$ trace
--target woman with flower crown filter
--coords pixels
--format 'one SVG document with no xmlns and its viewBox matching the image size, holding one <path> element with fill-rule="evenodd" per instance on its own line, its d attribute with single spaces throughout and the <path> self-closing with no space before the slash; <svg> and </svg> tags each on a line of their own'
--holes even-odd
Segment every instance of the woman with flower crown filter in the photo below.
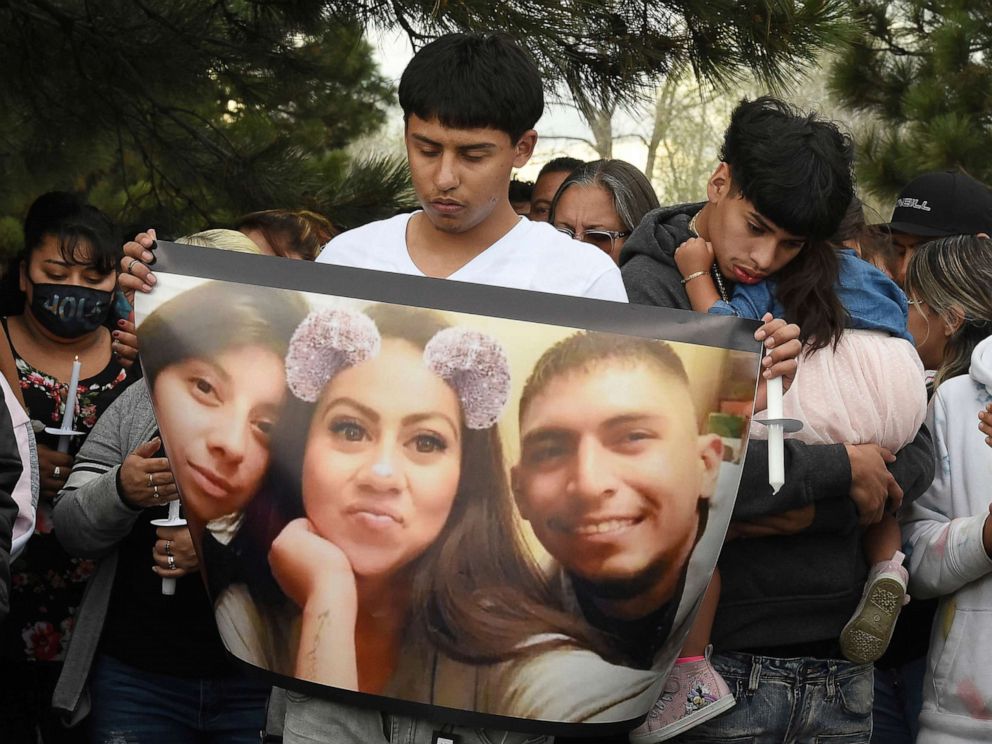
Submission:
<svg viewBox="0 0 992 744">
<path fill-rule="evenodd" d="M 261 495 L 292 494 L 297 504 L 274 507 L 288 520 L 267 554 L 277 583 L 298 610 L 299 644 L 282 660 L 275 658 L 245 630 L 279 621 L 246 596 L 258 590 L 232 585 L 216 606 L 222 634 L 241 646 L 234 651 L 247 661 L 323 685 L 486 713 L 566 721 L 623 721 L 636 717 L 649 707 L 658 675 L 605 661 L 606 646 L 585 623 L 564 611 L 532 562 L 515 522 L 496 423 L 509 395 L 510 377 L 506 354 L 495 339 L 469 329 L 449 327 L 437 313 L 376 305 L 365 315 L 342 310 L 314 311 L 295 333 L 287 356 L 287 382 L 296 401 L 281 417 L 271 481 Z M 576 696 L 561 695 L 553 680 L 576 686 Z"/>
</svg>

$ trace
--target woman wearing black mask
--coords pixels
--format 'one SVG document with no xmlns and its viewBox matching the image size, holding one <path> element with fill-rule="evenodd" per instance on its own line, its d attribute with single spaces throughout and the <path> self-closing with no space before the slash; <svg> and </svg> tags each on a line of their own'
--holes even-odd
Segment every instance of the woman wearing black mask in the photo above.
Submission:
<svg viewBox="0 0 992 744">
<path fill-rule="evenodd" d="M 86 434 L 100 415 L 134 378 L 137 371 L 124 370 L 114 352 L 112 335 L 106 326 L 116 285 L 116 270 L 120 252 L 111 221 L 97 209 L 66 193 L 49 193 L 34 202 L 25 221 L 25 248 L 19 262 L 19 288 L 25 297 L 22 314 L 2 318 L 29 416 L 44 427 L 61 427 L 74 359 L 82 363 L 71 428 Z M 75 740 L 80 734 L 62 729 L 48 717 L 49 701 L 71 633 L 84 585 L 93 568 L 91 562 L 71 558 L 61 549 L 52 530 L 51 501 L 64 484 L 84 436 L 74 437 L 67 452 L 58 452 L 59 438 L 42 432 L 37 434 L 41 499 L 38 508 L 36 529 L 23 556 L 12 566 L 11 612 L 0 634 L 0 665 L 5 671 L 0 682 L 0 724 L 13 741 L 35 740 L 34 731 L 40 729 L 44 743 Z"/>
</svg>

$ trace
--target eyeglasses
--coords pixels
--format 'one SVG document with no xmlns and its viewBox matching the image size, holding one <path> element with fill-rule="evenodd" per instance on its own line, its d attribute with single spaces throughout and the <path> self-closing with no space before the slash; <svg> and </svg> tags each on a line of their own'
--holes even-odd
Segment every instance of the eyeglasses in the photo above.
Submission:
<svg viewBox="0 0 992 744">
<path fill-rule="evenodd" d="M 615 241 L 620 238 L 625 238 L 632 233 L 628 230 L 621 231 L 601 230 L 588 230 L 583 232 L 577 233 L 570 229 L 565 227 L 555 227 L 558 231 L 569 236 L 570 238 L 591 244 L 608 254 L 612 255 L 615 248 Z"/>
</svg>

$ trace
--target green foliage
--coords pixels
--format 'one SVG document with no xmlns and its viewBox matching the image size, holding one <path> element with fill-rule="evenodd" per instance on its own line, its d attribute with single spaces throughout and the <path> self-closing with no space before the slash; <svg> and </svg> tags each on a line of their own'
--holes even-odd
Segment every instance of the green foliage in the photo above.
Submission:
<svg viewBox="0 0 992 744">
<path fill-rule="evenodd" d="M 326 22 L 319 3 L 197 2 L 186 0 L 146 3 L 141 0 L 42 0 L 0 3 L 0 29 L 5 30 L 0 61 L 0 215 L 21 217 L 34 196 L 53 187 L 80 191 L 128 227 L 158 225 L 162 234 L 177 234 L 224 223 L 249 210 L 278 207 L 311 208 L 338 220 L 338 204 L 321 199 L 320 193 L 353 173 L 343 150 L 351 140 L 378 130 L 394 97 L 392 85 L 378 74 L 361 26 L 355 19 Z M 365 201 L 361 216 L 350 203 L 340 215 L 363 220 L 384 216 L 409 203 L 408 185 L 393 180 Z M 5 232 L 1 250 L 13 248 Z"/>
<path fill-rule="evenodd" d="M 856 0 L 856 18 L 865 32 L 849 54 L 839 59 L 831 71 L 831 91 L 845 106 L 869 115 L 875 122 L 869 136 L 860 142 L 859 175 L 863 184 L 880 196 L 890 199 L 910 180 L 924 171 L 960 167 L 979 179 L 992 184 L 992 58 L 992 5 L 961 0 Z"/>
<path fill-rule="evenodd" d="M 343 152 L 348 143 L 376 132 L 393 97 L 392 87 L 377 72 L 362 32 L 368 27 L 403 28 L 417 47 L 448 31 L 501 30 L 522 41 L 546 74 L 550 87 L 562 83 L 606 107 L 633 100 L 662 76 L 691 69 L 704 79 L 730 84 L 750 76 L 770 81 L 790 79 L 822 49 L 839 48 L 849 35 L 848 0 L 454 0 L 99 0 L 5 0 L 0 7 L 0 191 L 0 216 L 21 217 L 34 195 L 54 187 L 81 191 L 129 228 L 155 224 L 167 235 L 223 223 L 244 211 L 275 207 L 308 207 L 346 225 L 381 217 L 410 203 L 409 183 L 401 164 L 380 160 L 353 164 Z"/>
</svg>

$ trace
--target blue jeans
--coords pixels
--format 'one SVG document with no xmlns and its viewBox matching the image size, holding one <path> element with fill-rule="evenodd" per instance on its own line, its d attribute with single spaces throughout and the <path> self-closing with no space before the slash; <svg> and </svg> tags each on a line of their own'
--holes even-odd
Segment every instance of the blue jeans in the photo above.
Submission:
<svg viewBox="0 0 992 744">
<path fill-rule="evenodd" d="M 283 733 L 283 744 L 404 744 L 431 744 L 434 731 L 442 730 L 442 724 L 360 708 L 312 697 L 292 691 L 286 691 L 286 712 Z M 457 734 L 460 744 L 551 744 L 552 738 L 540 735 L 448 726 L 444 730 Z"/>
<path fill-rule="evenodd" d="M 923 657 L 893 669 L 883 669 L 876 667 L 874 679 L 874 702 L 872 744 L 914 744 L 919 730 L 919 716 L 921 711 L 923 686 L 927 665 L 927 658 Z"/>
<path fill-rule="evenodd" d="M 684 742 L 721 742 L 739 744 L 868 744 L 871 735 L 873 690 L 872 664 L 858 665 L 842 660 L 824 660 L 803 658 L 781 659 L 727 652 L 713 655 L 712 662 L 735 695 L 736 705 L 727 712 L 690 730 L 673 741 Z"/>
<path fill-rule="evenodd" d="M 215 742 L 219 744 L 257 744 L 264 721 L 269 687 L 241 675 L 209 679 L 190 679 L 145 672 L 105 655 L 97 657 L 90 678 L 92 709 L 87 723 L 93 744 L 182 744 L 188 742 Z"/>
</svg>

